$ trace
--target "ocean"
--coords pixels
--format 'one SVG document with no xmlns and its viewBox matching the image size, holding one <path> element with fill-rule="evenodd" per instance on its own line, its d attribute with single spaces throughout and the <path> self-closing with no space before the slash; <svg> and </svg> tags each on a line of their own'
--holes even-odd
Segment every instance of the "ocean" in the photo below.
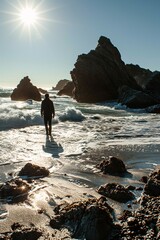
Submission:
<svg viewBox="0 0 160 240">
<path fill-rule="evenodd" d="M 47 184 L 53 184 L 54 178 L 62 178 L 67 175 L 67 180 L 79 188 L 83 187 L 94 190 L 102 184 L 109 182 L 117 182 L 121 184 L 132 184 L 137 186 L 141 186 L 140 178 L 149 173 L 160 163 L 160 115 L 148 113 L 143 109 L 129 109 L 116 102 L 107 102 L 92 104 L 79 103 L 67 96 L 57 96 L 55 91 L 49 90 L 50 98 L 54 101 L 56 115 L 53 120 L 52 131 L 52 139 L 46 138 L 43 120 L 40 114 L 40 102 L 32 101 L 11 101 L 10 95 L 13 89 L 0 89 L 0 182 L 3 183 L 16 176 L 19 171 L 28 161 L 48 168 L 52 174 Z M 122 159 L 131 175 L 125 178 L 110 176 L 106 176 L 100 173 L 96 166 L 102 159 L 112 155 Z M 6 217 L 7 212 L 4 208 L 3 203 L 0 204 L 0 218 Z M 92 155 L 96 150 L 105 152 L 104 156 L 94 158 Z M 142 192 L 136 192 L 138 196 Z"/>
</svg>

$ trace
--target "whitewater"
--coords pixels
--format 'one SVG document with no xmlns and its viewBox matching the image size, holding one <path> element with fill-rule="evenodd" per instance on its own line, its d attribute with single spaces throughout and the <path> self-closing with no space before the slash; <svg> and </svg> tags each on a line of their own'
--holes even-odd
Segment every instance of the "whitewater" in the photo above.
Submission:
<svg viewBox="0 0 160 240">
<path fill-rule="evenodd" d="M 24 165 L 29 162 L 45 167 L 50 170 L 51 175 L 45 182 L 46 186 L 57 186 L 68 194 L 71 188 L 75 192 L 85 190 L 88 194 L 94 191 L 102 184 L 110 182 L 117 182 L 121 184 L 132 184 L 137 186 L 141 186 L 140 178 L 148 173 L 160 164 L 159 154 L 160 150 L 160 126 L 159 115 L 148 113 L 143 109 L 129 109 L 116 102 L 106 102 L 94 104 L 77 103 L 74 99 L 66 96 L 57 96 L 56 91 L 49 90 L 50 98 L 54 101 L 56 115 L 53 120 L 52 131 L 52 138 L 47 138 L 45 134 L 45 130 L 40 111 L 41 102 L 31 101 L 11 101 L 10 96 L 12 89 L 0 89 L 0 182 L 1 184 L 12 178 L 16 177 L 17 174 Z M 119 157 L 124 161 L 131 176 L 124 178 L 109 176 L 105 176 L 99 172 L 95 165 L 103 160 L 93 156 L 95 152 L 100 152 L 104 150 L 105 155 L 104 158 L 111 156 Z M 0 218 L 5 220 L 10 211 L 1 200 L 0 207 Z M 53 198 L 51 191 L 47 190 L 44 195 L 51 206 L 51 195 Z M 39 202 L 32 199 L 29 205 L 39 206 Z M 44 189 L 44 182 L 39 185 L 39 189 Z M 63 180 L 68 181 L 68 185 L 63 186 Z M 119 204 L 120 208 L 124 204 Z M 142 193 L 136 192 L 137 195 Z"/>
</svg>

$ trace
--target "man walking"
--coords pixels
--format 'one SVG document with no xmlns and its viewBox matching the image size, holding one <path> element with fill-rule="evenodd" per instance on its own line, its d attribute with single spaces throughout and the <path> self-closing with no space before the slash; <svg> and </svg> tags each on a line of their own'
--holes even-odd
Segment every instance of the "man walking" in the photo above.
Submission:
<svg viewBox="0 0 160 240">
<path fill-rule="evenodd" d="M 42 101 L 41 106 L 41 115 L 44 119 L 44 123 L 46 131 L 46 135 L 48 136 L 49 134 L 51 137 L 52 127 L 52 118 L 54 118 L 55 114 L 55 110 L 54 105 L 52 101 L 53 100 L 50 100 L 48 92 L 46 95 L 45 93 L 45 99 Z"/>
</svg>

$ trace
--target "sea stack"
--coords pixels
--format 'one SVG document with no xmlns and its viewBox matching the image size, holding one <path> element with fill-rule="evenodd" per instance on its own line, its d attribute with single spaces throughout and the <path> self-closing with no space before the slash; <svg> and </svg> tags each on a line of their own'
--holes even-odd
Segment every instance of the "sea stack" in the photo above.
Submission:
<svg viewBox="0 0 160 240">
<path fill-rule="evenodd" d="M 37 101 L 41 101 L 41 95 L 37 87 L 32 84 L 31 81 L 28 76 L 27 76 L 23 78 L 17 86 L 18 87 L 14 89 L 11 95 L 11 100 L 24 101 L 30 99 Z"/>
<path fill-rule="evenodd" d="M 78 56 L 77 62 L 75 64 L 75 68 L 71 71 L 71 75 L 75 88 L 75 99 L 79 102 L 86 102 L 91 103 L 110 100 L 118 99 L 118 90 L 120 86 L 126 85 L 137 90 L 138 86 L 135 80 L 128 72 L 126 68 L 125 63 L 121 60 L 121 56 L 118 50 L 111 42 L 107 37 L 101 36 L 99 39 L 98 44 L 95 50 L 91 50 L 88 54 L 83 54 Z"/>
</svg>

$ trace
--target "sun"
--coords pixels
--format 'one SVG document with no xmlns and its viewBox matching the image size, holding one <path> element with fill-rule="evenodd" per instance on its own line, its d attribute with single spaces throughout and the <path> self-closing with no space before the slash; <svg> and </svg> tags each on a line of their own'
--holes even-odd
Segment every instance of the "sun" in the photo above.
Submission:
<svg viewBox="0 0 160 240">
<path fill-rule="evenodd" d="M 51 24 L 56 23 L 55 19 L 52 18 L 52 14 L 51 13 L 57 8 L 51 6 L 50 8 L 46 9 L 45 5 L 44 0 L 7 0 L 6 2 L 6 6 L 9 9 L 2 11 L 0 9 L 0 13 L 4 13 L 7 17 L 7 21 L 3 23 L 5 24 L 6 23 L 11 25 L 12 29 L 12 32 L 15 32 L 15 30 L 21 29 L 21 37 L 25 36 L 27 34 L 29 38 L 29 40 L 36 37 L 41 39 L 43 35 L 44 31 L 48 30 L 49 28 L 49 24 Z"/>
<path fill-rule="evenodd" d="M 19 15 L 19 19 L 23 25 L 24 24 L 26 26 L 31 27 L 29 26 L 36 25 L 38 22 L 38 13 L 35 8 L 30 7 L 27 7 L 20 9 Z"/>
</svg>

